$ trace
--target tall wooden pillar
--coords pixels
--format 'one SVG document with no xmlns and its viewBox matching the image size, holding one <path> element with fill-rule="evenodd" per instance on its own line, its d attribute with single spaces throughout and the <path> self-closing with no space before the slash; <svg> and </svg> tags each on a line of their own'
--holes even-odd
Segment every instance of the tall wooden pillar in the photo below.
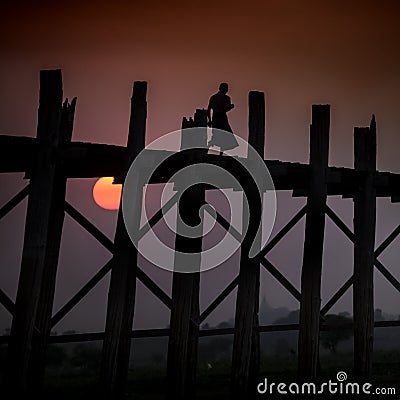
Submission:
<svg viewBox="0 0 400 400">
<path fill-rule="evenodd" d="M 62 105 L 62 83 L 61 70 L 40 71 L 40 94 L 38 116 L 37 139 L 37 157 L 31 172 L 30 187 L 26 219 L 24 241 L 19 281 L 14 315 L 12 323 L 8 354 L 8 364 L 6 370 L 6 385 L 12 391 L 13 397 L 23 397 L 29 393 L 29 367 L 32 356 L 32 348 L 35 332 L 38 332 L 35 323 L 44 310 L 42 303 L 38 314 L 38 305 L 41 298 L 44 274 L 47 270 L 52 252 L 52 246 L 49 241 L 53 229 L 61 230 L 60 220 L 53 221 L 52 208 L 58 196 L 56 180 L 56 156 L 57 148 L 60 144 L 60 125 Z"/>
<path fill-rule="evenodd" d="M 47 345 L 51 330 L 51 322 L 57 273 L 59 255 L 64 217 L 64 209 L 67 179 L 61 165 L 57 165 L 55 175 L 52 200 L 50 212 L 51 217 L 49 222 L 49 226 L 42 284 L 39 300 L 36 319 L 36 325 L 37 331 L 34 332 L 34 339 L 32 345 L 32 353 L 29 376 L 30 380 L 30 387 L 35 391 L 40 392 L 43 382 L 45 367 Z M 70 105 L 66 99 L 63 105 L 60 126 L 60 147 L 71 142 L 75 109 L 76 99 L 74 98 Z"/>
<path fill-rule="evenodd" d="M 310 180 L 308 192 L 303 261 L 301 277 L 301 294 L 299 340 L 298 357 L 298 372 L 300 381 L 315 381 L 317 374 L 317 368 L 319 356 L 319 339 L 322 267 L 325 223 L 325 213 L 327 193 L 326 178 L 326 173 L 328 165 L 329 143 L 330 105 L 312 105 L 312 124 L 310 128 Z"/>
<path fill-rule="evenodd" d="M 359 188 L 359 192 L 354 196 L 354 272 L 353 295 L 354 319 L 354 370 L 356 378 L 360 381 L 369 381 L 371 373 L 373 349 L 374 314 L 374 296 L 373 287 L 376 209 L 376 192 L 374 186 L 374 175 L 376 168 L 376 129 L 375 118 L 373 117 L 370 128 L 355 128 L 354 137 L 355 169 L 363 174 L 362 181 Z"/>
<path fill-rule="evenodd" d="M 233 348 L 232 366 L 231 389 L 232 398 L 248 398 L 254 395 L 256 388 L 256 383 L 259 369 L 260 353 L 260 340 L 258 331 L 259 319 L 258 321 L 259 299 L 260 271 L 259 257 L 251 258 L 248 257 L 250 248 L 242 245 L 241 251 L 240 268 L 236 303 L 235 330 Z M 264 93 L 253 91 L 249 93 L 249 143 L 258 153 L 264 159 L 265 127 L 265 104 Z M 261 248 L 261 237 L 259 234 L 255 239 Z M 244 217 L 244 224 L 248 223 L 248 218 Z"/>
<path fill-rule="evenodd" d="M 201 261 L 200 257 L 189 256 L 190 265 L 186 265 L 185 255 L 177 253 L 175 257 L 175 270 L 173 275 L 172 296 L 172 303 L 170 321 L 170 332 L 168 348 L 167 377 L 167 400 L 189 400 L 195 398 L 195 387 L 197 364 L 197 353 L 199 333 L 199 322 L 200 318 L 199 301 L 200 267 Z M 177 234 L 175 242 L 175 251 L 183 253 L 200 253 L 202 249 L 202 223 L 198 223 L 198 211 L 205 201 L 205 190 L 204 185 L 196 185 L 186 190 L 182 195 L 180 201 L 179 214 L 184 221 L 189 222 L 193 225 L 199 224 L 197 228 L 199 237 L 191 238 L 178 235 L 181 230 L 178 220 L 177 229 Z M 207 117 L 206 110 L 196 110 L 194 121 L 183 119 L 182 129 L 191 127 L 204 128 L 199 132 L 182 131 L 181 149 L 185 150 L 189 147 L 205 147 L 207 138 Z M 188 273 L 181 270 L 186 271 L 190 270 L 199 272 Z"/>
<path fill-rule="evenodd" d="M 108 399 L 122 399 L 125 390 L 129 364 L 131 336 L 135 300 L 136 284 L 136 273 L 138 253 L 127 232 L 122 213 L 122 209 L 120 205 L 114 242 L 114 251 L 108 299 L 107 314 L 102 356 L 100 378 L 100 383 L 103 389 L 103 395 Z M 145 139 L 147 108 L 146 96 L 147 90 L 147 82 L 134 82 L 133 93 L 131 101 L 131 112 L 127 150 L 127 159 L 126 172 L 135 158 L 145 146 Z M 140 218 L 142 198 L 142 188 L 138 187 L 136 201 L 138 213 L 135 223 L 138 230 L 140 227 Z"/>
</svg>

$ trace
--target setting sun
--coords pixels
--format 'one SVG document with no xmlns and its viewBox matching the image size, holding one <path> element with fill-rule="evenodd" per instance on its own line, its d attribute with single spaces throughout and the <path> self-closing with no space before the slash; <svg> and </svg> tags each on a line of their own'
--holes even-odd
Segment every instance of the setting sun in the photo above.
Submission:
<svg viewBox="0 0 400 400">
<path fill-rule="evenodd" d="M 93 188 L 93 197 L 97 205 L 104 209 L 111 210 L 117 210 L 119 207 L 121 197 L 122 185 L 120 184 L 113 184 L 114 177 L 103 177 L 98 179 Z"/>
</svg>

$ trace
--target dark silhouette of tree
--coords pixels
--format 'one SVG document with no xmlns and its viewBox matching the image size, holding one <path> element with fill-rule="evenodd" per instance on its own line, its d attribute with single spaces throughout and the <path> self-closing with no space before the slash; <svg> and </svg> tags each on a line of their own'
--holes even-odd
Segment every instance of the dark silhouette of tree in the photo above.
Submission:
<svg viewBox="0 0 400 400">
<path fill-rule="evenodd" d="M 335 325 L 339 326 L 339 328 L 321 332 L 321 345 L 325 348 L 329 350 L 332 354 L 336 354 L 337 350 L 337 346 L 340 342 L 348 339 L 352 336 L 352 332 L 351 328 L 343 327 L 347 324 L 352 322 L 352 319 L 344 315 L 328 314 L 325 318 L 327 325 Z"/>
<path fill-rule="evenodd" d="M 300 311 L 298 310 L 292 310 L 294 311 L 290 311 L 286 317 L 282 317 L 275 320 L 274 323 L 279 325 L 282 324 L 295 324 L 299 322 L 299 317 Z"/>
<path fill-rule="evenodd" d="M 209 323 L 204 323 L 201 327 L 201 329 L 205 330 L 210 329 L 210 327 Z"/>
<path fill-rule="evenodd" d="M 81 344 L 75 346 L 71 358 L 71 365 L 77 368 L 95 371 L 99 368 L 100 364 L 101 354 L 101 349 L 93 345 Z"/>
<path fill-rule="evenodd" d="M 217 326 L 218 329 L 224 329 L 233 327 L 233 324 L 229 321 L 222 321 L 224 322 L 220 322 Z"/>
</svg>

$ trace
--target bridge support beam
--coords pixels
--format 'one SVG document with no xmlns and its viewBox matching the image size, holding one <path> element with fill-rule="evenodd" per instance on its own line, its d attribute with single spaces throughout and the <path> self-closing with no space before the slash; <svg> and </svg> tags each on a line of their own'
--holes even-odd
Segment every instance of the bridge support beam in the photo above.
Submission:
<svg viewBox="0 0 400 400">
<path fill-rule="evenodd" d="M 46 342 L 48 315 L 51 311 L 54 292 L 54 283 L 58 257 L 58 247 L 63 221 L 62 210 L 54 220 L 52 212 L 57 208 L 65 190 L 56 180 L 57 176 L 55 157 L 58 148 L 62 141 L 60 125 L 62 110 L 62 81 L 61 70 L 47 70 L 40 72 L 40 92 L 38 116 L 37 139 L 38 147 L 33 167 L 30 173 L 30 191 L 28 201 L 23 250 L 18 288 L 8 350 L 8 362 L 6 370 L 6 385 L 11 392 L 13 397 L 25 397 L 31 392 L 30 387 L 29 373 L 33 355 L 32 347 L 39 352 L 42 363 L 46 345 L 39 346 L 38 338 L 43 338 Z M 54 233 L 58 237 L 51 237 Z M 40 371 L 43 373 L 43 364 Z"/>
<path fill-rule="evenodd" d="M 108 399 L 121 399 L 125 391 L 129 364 L 131 341 L 131 335 L 134 312 L 136 287 L 136 273 L 138 257 L 138 253 L 127 232 L 123 218 L 122 209 L 120 205 L 114 242 L 114 254 L 112 262 L 111 278 L 108 296 L 107 314 L 100 374 L 100 384 L 103 389 L 102 395 Z M 131 111 L 127 150 L 127 163 L 125 173 L 135 158 L 145 146 L 145 140 L 147 109 L 146 95 L 147 91 L 147 82 L 134 82 L 131 103 Z M 139 231 L 140 225 L 140 216 L 142 200 L 142 188 L 138 186 L 136 202 L 138 213 L 134 223 Z"/>
<path fill-rule="evenodd" d="M 37 332 L 35 332 L 32 348 L 32 354 L 29 373 L 30 381 L 30 386 L 35 392 L 40 393 L 43 385 L 45 371 L 47 347 L 52 325 L 52 315 L 61 240 L 64 218 L 64 210 L 67 180 L 66 176 L 60 165 L 57 165 L 55 174 L 52 203 L 50 211 L 51 218 L 50 218 L 43 278 L 36 319 L 36 324 Z M 76 98 L 74 98 L 70 105 L 67 100 L 63 103 L 60 126 L 60 144 L 70 143 L 72 135 Z"/>
<path fill-rule="evenodd" d="M 168 350 L 167 375 L 167 400 L 187 400 L 195 398 L 195 389 L 200 316 L 199 303 L 200 270 L 201 260 L 200 256 L 186 255 L 181 253 L 202 253 L 202 222 L 197 227 L 199 237 L 191 238 L 178 234 L 181 230 L 178 219 L 177 228 L 177 234 L 175 242 L 175 250 L 180 253 L 175 254 L 175 269 L 173 274 L 172 301 Z M 205 190 L 204 185 L 195 185 L 186 190 L 181 196 L 179 207 L 179 214 L 184 221 L 193 221 L 194 226 L 199 218 L 198 211 L 205 201 Z M 206 110 L 196 110 L 195 120 L 183 120 L 182 129 L 195 127 L 200 128 L 198 132 L 182 131 L 181 148 L 184 151 L 187 146 L 206 146 L 207 134 L 207 117 Z M 195 271 L 191 273 L 185 272 L 189 270 Z M 188 266 L 186 260 L 190 260 Z M 192 137 L 194 133 L 197 137 Z"/>
<path fill-rule="evenodd" d="M 371 373 L 373 349 L 374 317 L 374 290 L 373 281 L 375 256 L 374 258 L 376 218 L 376 191 L 374 187 L 374 175 L 376 168 L 376 126 L 374 116 L 370 128 L 354 128 L 354 139 L 355 169 L 364 173 L 363 179 L 359 193 L 354 196 L 354 281 L 353 286 L 354 342 L 354 373 L 358 381 L 369 382 L 371 377 Z"/>
<path fill-rule="evenodd" d="M 303 263 L 301 277 L 301 293 L 298 359 L 298 373 L 300 381 L 315 382 L 317 375 L 317 370 L 319 359 L 319 340 L 322 268 L 327 190 L 326 177 L 328 165 L 329 143 L 330 105 L 312 105 L 312 124 L 310 128 L 310 182 L 308 190 Z"/>
<path fill-rule="evenodd" d="M 232 362 L 231 393 L 231 398 L 251 398 L 255 393 L 259 369 L 260 353 L 260 340 L 258 330 L 259 321 L 258 317 L 259 305 L 260 263 L 258 256 L 251 259 L 248 257 L 250 249 L 242 246 L 241 251 L 240 268 L 236 304 L 235 327 Z M 264 159 L 265 127 L 265 104 L 264 93 L 252 91 L 249 95 L 249 143 Z M 261 237 L 259 234 L 255 239 L 261 249 Z M 247 223 L 246 216 L 244 211 L 244 227 Z"/>
</svg>

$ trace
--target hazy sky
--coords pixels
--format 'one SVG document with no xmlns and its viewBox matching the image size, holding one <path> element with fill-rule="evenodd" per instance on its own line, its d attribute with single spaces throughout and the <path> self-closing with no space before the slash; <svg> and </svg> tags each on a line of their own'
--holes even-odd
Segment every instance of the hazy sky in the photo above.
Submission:
<svg viewBox="0 0 400 400">
<path fill-rule="evenodd" d="M 266 158 L 306 162 L 308 158 L 308 138 L 311 104 L 330 103 L 332 107 L 330 165 L 353 166 L 353 126 L 367 126 L 373 112 L 376 116 L 378 127 L 378 169 L 400 172 L 399 152 L 400 100 L 400 3 L 396 1 L 319 1 L 262 0 L 254 2 L 216 1 L 209 3 L 174 1 L 125 2 L 85 1 L 8 1 L 2 8 L 0 16 L 0 133 L 33 136 L 36 130 L 39 69 L 62 68 L 65 97 L 78 97 L 74 134 L 74 140 L 126 145 L 132 81 L 148 80 L 148 141 L 179 128 L 182 116 L 191 116 L 196 108 L 206 107 L 208 99 L 221 81 L 229 82 L 231 97 L 236 106 L 229 116 L 234 132 L 245 138 L 247 134 L 247 94 L 250 89 L 266 92 L 267 110 Z M 66 216 L 55 309 L 59 308 L 108 258 L 108 253 Z M 26 202 L 0 222 L 0 281 L 3 289 L 14 298 L 18 274 Z M 352 273 L 352 247 L 328 223 L 323 285 L 323 303 Z M 76 328 L 92 330 L 103 329 L 107 286 L 106 279 L 76 311 L 60 323 L 59 330 Z M 92 200 L 91 191 L 94 180 L 76 180 L 69 183 L 68 199 L 113 238 L 116 214 L 99 209 Z M 269 257 L 299 287 L 304 225 L 300 224 Z M 167 311 L 139 286 L 135 325 L 139 327 L 165 326 L 168 322 Z M 206 306 L 234 275 L 234 262 L 214 273 L 203 274 L 202 304 Z M 378 202 L 377 244 L 400 222 L 399 206 L 384 200 Z M 294 309 L 298 304 L 268 275 L 263 273 L 262 288 L 272 306 L 285 305 Z M 399 295 L 377 274 L 376 306 L 393 313 L 398 312 Z M 304 199 L 291 199 L 288 193 L 278 197 L 277 229 L 304 203 Z M 4 204 L 24 183 L 21 174 L 0 176 L 0 204 Z M 398 241 L 380 257 L 396 277 L 400 278 Z M 230 297 L 210 319 L 211 323 L 233 316 L 234 298 Z M 332 199 L 331 203 L 344 217 L 351 227 L 351 200 Z M 148 271 L 166 290 L 170 290 L 170 275 L 155 268 Z M 351 309 L 350 291 L 336 310 Z M 10 325 L 10 318 L 0 309 L 0 328 Z"/>
</svg>

